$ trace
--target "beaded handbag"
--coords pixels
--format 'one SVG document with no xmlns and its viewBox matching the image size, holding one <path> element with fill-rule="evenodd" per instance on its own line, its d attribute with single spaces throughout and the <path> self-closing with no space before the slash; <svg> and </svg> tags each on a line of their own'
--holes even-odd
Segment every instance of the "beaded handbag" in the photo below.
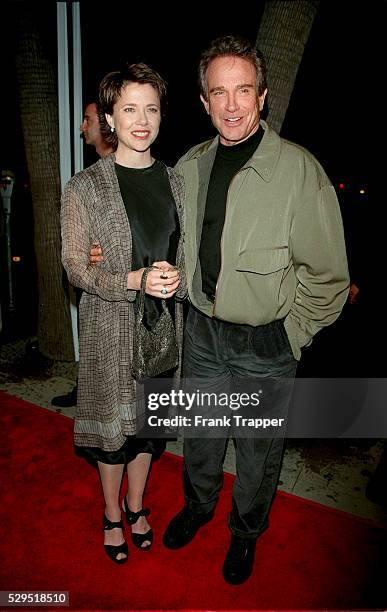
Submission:
<svg viewBox="0 0 387 612">
<path fill-rule="evenodd" d="M 145 289 L 147 277 L 152 267 L 146 267 L 142 275 L 138 306 L 134 330 L 133 349 L 132 372 L 133 377 L 137 380 L 154 377 L 160 374 L 176 367 L 178 363 L 178 348 L 174 324 L 170 313 L 166 304 L 166 300 L 162 299 L 162 312 L 155 326 L 150 330 L 144 325 L 143 320 L 145 300 Z"/>
</svg>

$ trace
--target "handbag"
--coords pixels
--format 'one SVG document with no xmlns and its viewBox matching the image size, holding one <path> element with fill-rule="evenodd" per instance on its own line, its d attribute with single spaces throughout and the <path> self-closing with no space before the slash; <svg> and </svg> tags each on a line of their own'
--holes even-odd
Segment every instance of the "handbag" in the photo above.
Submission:
<svg viewBox="0 0 387 612">
<path fill-rule="evenodd" d="M 145 269 L 142 275 L 139 295 L 138 308 L 135 322 L 133 344 L 132 376 L 137 380 L 154 377 L 162 373 L 175 368 L 178 363 L 179 356 L 174 325 L 172 318 L 166 304 L 166 300 L 162 298 L 162 312 L 156 324 L 151 330 L 147 329 L 143 322 L 145 298 L 145 289 L 148 273 L 153 269 L 151 265 Z"/>
</svg>

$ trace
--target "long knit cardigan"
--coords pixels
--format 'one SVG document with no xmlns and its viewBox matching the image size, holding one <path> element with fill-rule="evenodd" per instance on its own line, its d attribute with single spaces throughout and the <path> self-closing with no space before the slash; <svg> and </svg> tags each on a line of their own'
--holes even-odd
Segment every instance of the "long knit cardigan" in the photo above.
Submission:
<svg viewBox="0 0 387 612">
<path fill-rule="evenodd" d="M 133 334 L 135 318 L 134 303 L 137 291 L 127 289 L 127 274 L 131 270 L 132 254 L 132 238 L 130 226 L 114 168 L 115 156 L 112 154 L 76 175 L 67 183 L 63 193 L 61 212 L 62 244 L 62 261 L 71 284 L 83 290 L 79 311 L 80 357 L 78 383 L 78 399 L 74 430 L 76 446 L 97 447 L 107 451 L 116 451 L 123 445 L 127 436 L 135 434 L 139 426 L 139 414 L 143 413 L 143 388 L 131 377 Z M 175 325 L 180 351 L 180 365 L 183 327 L 182 299 L 186 296 L 186 285 L 184 272 L 183 229 L 183 205 L 184 185 L 183 180 L 173 169 L 167 169 L 180 224 L 181 235 L 178 247 L 176 264 L 182 272 L 182 281 L 177 292 Z M 104 261 L 92 267 L 89 262 L 90 246 L 96 240 L 102 245 Z"/>
</svg>

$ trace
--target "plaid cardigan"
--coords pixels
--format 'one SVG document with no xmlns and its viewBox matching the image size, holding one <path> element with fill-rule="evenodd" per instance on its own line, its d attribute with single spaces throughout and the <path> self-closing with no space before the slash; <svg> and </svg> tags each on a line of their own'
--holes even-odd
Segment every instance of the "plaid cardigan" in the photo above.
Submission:
<svg viewBox="0 0 387 612">
<path fill-rule="evenodd" d="M 136 433 L 137 415 L 142 413 L 143 389 L 131 376 L 132 345 L 135 316 L 134 309 L 136 291 L 127 289 L 127 274 L 131 270 L 132 250 L 131 230 L 114 168 L 115 156 L 112 154 L 72 177 L 66 185 L 62 196 L 61 217 L 62 243 L 62 261 L 70 283 L 83 289 L 79 310 L 80 344 L 80 355 L 78 385 L 78 401 L 75 419 L 75 445 L 97 447 L 107 451 L 119 450 L 128 436 Z M 183 205 L 184 185 L 183 180 L 174 170 L 167 168 L 172 192 L 175 200 L 181 231 L 176 264 L 180 269 L 184 270 L 183 235 Z M 181 354 L 183 323 L 182 305 L 178 300 L 186 297 L 185 273 L 176 295 L 176 332 Z M 97 240 L 103 248 L 104 261 L 94 266 L 89 264 L 90 245 Z"/>
</svg>

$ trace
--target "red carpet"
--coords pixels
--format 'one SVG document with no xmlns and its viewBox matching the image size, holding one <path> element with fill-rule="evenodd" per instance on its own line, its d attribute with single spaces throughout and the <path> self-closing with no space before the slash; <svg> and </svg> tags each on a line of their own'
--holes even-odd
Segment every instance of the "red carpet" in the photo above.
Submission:
<svg viewBox="0 0 387 612">
<path fill-rule="evenodd" d="M 221 567 L 230 540 L 225 520 L 229 509 L 232 477 L 226 474 L 223 492 L 213 522 L 203 528 L 189 546 L 179 551 L 169 551 L 162 546 L 161 536 L 169 520 L 182 505 L 181 460 L 167 453 L 153 466 L 145 503 L 152 508 L 151 522 L 156 534 L 153 551 L 149 553 L 138 552 L 129 541 L 130 559 L 125 566 L 115 566 L 104 554 L 100 526 L 103 510 L 97 472 L 84 461 L 74 455 L 72 447 L 72 420 L 0 392 L 0 416 L 4 435 L 0 450 L 2 491 L 1 516 L 1 575 L 0 590 L 70 591 L 70 609 L 132 610 L 203 609 L 208 610 L 263 609 L 357 609 L 386 608 L 387 600 L 384 584 L 387 579 L 385 556 L 385 531 L 362 520 L 286 494 L 277 494 L 271 516 L 271 528 L 262 536 L 257 546 L 257 561 L 252 578 L 241 587 L 226 585 L 221 576 Z"/>
</svg>

